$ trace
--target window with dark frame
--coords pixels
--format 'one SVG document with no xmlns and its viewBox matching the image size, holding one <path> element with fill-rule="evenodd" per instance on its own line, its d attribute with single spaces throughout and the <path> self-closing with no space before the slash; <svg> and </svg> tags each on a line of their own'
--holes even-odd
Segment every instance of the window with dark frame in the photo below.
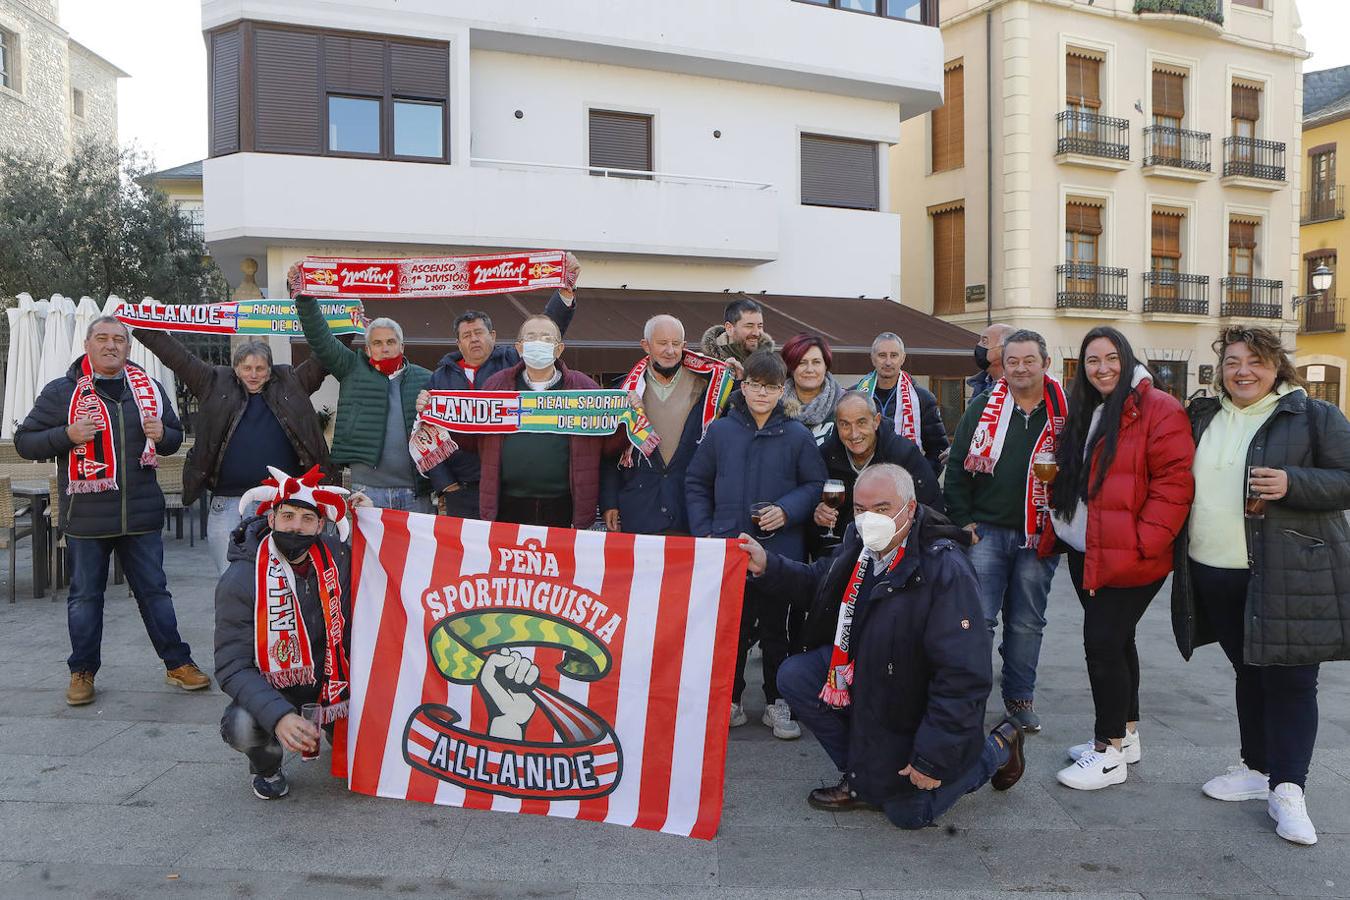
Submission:
<svg viewBox="0 0 1350 900">
<path fill-rule="evenodd" d="M 1101 207 L 1084 202 L 1068 202 L 1066 206 L 1065 247 L 1065 261 L 1070 267 L 1065 289 L 1071 293 L 1092 294 L 1097 292 L 1097 267 L 1099 263 L 1099 242 L 1102 231 Z"/>
<path fill-rule="evenodd" d="M 803 133 L 800 138 L 801 154 L 801 203 L 805 205 L 835 207 L 858 210 L 877 211 L 880 207 L 880 182 L 878 148 L 875 142 Z"/>
<path fill-rule="evenodd" d="M 1154 385 L 1175 397 L 1184 404 L 1186 399 L 1187 379 L 1188 375 L 1186 362 L 1174 360 L 1160 360 L 1150 359 L 1147 364 L 1150 372 L 1154 376 L 1153 381 Z"/>
<path fill-rule="evenodd" d="M 1340 404 L 1340 397 L 1339 384 L 1341 373 L 1340 367 L 1329 364 L 1317 366 L 1322 369 L 1324 380 L 1315 382 L 1308 380 L 1310 366 L 1301 366 L 1297 368 L 1298 373 L 1307 383 L 1307 394 L 1312 399 L 1322 400 L 1339 408 Z"/>
<path fill-rule="evenodd" d="M 1152 212 L 1151 245 L 1151 270 L 1155 276 L 1152 285 L 1152 296 L 1156 298 L 1175 299 L 1178 295 L 1178 275 L 1181 270 L 1181 229 L 1185 214 L 1177 210 L 1155 208 Z"/>
<path fill-rule="evenodd" d="M 965 313 L 965 212 L 963 206 L 935 211 L 932 216 L 934 283 L 933 314 L 939 316 Z"/>
<path fill-rule="evenodd" d="M 589 165 L 597 168 L 591 171 L 591 175 L 607 175 L 602 169 L 629 170 L 629 174 L 609 172 L 610 176 L 650 180 L 651 174 L 630 174 L 652 172 L 654 164 L 653 141 L 653 115 L 592 109 L 589 112 L 588 134 L 589 138 Z"/>
<path fill-rule="evenodd" d="M 1252 280 L 1255 276 L 1255 258 L 1259 221 L 1251 218 L 1233 217 L 1229 222 L 1228 277 L 1236 280 L 1230 282 L 1226 299 L 1231 302 L 1242 304 L 1252 302 L 1253 296 Z"/>
<path fill-rule="evenodd" d="M 1315 201 L 1335 200 L 1336 160 L 1335 145 L 1330 148 L 1309 155 L 1310 193 Z"/>
<path fill-rule="evenodd" d="M 1257 124 L 1260 118 L 1260 110 L 1261 90 L 1255 86 L 1233 83 L 1231 93 L 1231 136 L 1248 139 L 1255 139 Z M 1252 149 L 1249 145 L 1243 145 L 1236 148 L 1239 154 L 1245 154 L 1246 161 L 1250 161 Z"/>
<path fill-rule="evenodd" d="M 966 386 L 964 378 L 953 378 L 931 377 L 929 388 L 937 400 L 940 416 L 949 435 L 954 433 L 965 408 L 965 392 Z"/>
<path fill-rule="evenodd" d="M 806 4 L 880 16 L 887 18 L 934 26 L 938 24 L 939 12 L 939 0 L 795 0 Z"/>
<path fill-rule="evenodd" d="M 1153 73 L 1152 96 L 1152 122 L 1156 129 L 1153 133 L 1151 155 L 1171 160 L 1182 160 L 1180 131 L 1183 127 L 1185 116 L 1185 75 L 1165 69 L 1155 69 Z"/>
<path fill-rule="evenodd" d="M 964 69 L 961 60 L 948 64 L 944 72 L 944 105 L 931 112 L 931 172 L 936 173 L 964 167 Z"/>
</svg>

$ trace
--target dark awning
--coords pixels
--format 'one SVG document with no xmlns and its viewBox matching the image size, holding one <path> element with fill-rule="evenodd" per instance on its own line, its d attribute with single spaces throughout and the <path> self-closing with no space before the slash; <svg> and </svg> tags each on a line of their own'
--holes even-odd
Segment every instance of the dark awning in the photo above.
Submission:
<svg viewBox="0 0 1350 900">
<path fill-rule="evenodd" d="M 641 355 L 639 344 L 644 323 L 653 315 L 667 312 L 683 321 L 691 348 L 697 350 L 704 330 L 722 322 L 724 306 L 737 296 L 749 296 L 764 307 L 766 330 L 779 345 L 799 332 L 815 332 L 830 341 L 836 372 L 861 373 L 870 369 L 870 344 L 879 332 L 894 331 L 906 342 L 907 370 L 916 375 L 959 377 L 975 372 L 971 355 L 978 338 L 971 332 L 890 300 L 643 290 L 580 288 L 578 292 L 578 311 L 566 337 L 565 362 L 594 375 L 627 371 Z M 492 319 L 500 342 L 513 339 L 525 317 L 542 311 L 549 294 L 536 292 L 451 299 L 365 302 L 368 317 L 390 316 L 402 324 L 409 358 L 431 368 L 454 346 L 453 320 L 468 309 L 484 310 Z"/>
</svg>

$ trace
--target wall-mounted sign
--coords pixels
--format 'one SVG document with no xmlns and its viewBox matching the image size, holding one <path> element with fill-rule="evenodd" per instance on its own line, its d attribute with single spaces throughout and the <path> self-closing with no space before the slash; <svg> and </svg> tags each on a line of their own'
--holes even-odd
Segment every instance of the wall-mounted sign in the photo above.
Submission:
<svg viewBox="0 0 1350 900">
<path fill-rule="evenodd" d="M 986 285 L 982 284 L 970 285 L 965 288 L 965 301 L 967 304 L 976 303 L 984 303 L 986 300 Z"/>
</svg>

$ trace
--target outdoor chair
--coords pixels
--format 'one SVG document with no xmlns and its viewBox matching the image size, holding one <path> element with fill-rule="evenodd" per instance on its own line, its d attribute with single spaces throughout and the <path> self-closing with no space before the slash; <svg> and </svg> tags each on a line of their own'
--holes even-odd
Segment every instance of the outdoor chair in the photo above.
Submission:
<svg viewBox="0 0 1350 900">
<path fill-rule="evenodd" d="M 26 514 L 27 510 L 16 510 L 11 478 L 7 476 L 0 476 L 0 542 L 8 551 L 9 597 L 10 603 L 15 603 L 17 595 L 16 577 L 17 565 L 17 542 L 25 537 L 31 537 L 32 526 L 19 526 L 18 517 Z"/>
<path fill-rule="evenodd" d="M 0 464 L 6 464 L 25 463 L 29 461 L 19 455 L 14 443 L 11 439 L 10 441 L 0 441 Z"/>
<path fill-rule="evenodd" d="M 166 528 L 171 517 L 176 521 L 176 538 L 181 540 L 183 536 L 185 517 L 188 524 L 190 547 L 195 545 L 196 522 L 182 502 L 183 492 L 183 478 L 185 462 L 183 455 L 176 454 L 173 456 L 160 458 L 156 478 L 165 497 L 166 511 Z"/>
<path fill-rule="evenodd" d="M 64 524 L 61 514 L 59 480 L 58 476 L 54 474 L 49 477 L 49 503 L 48 508 L 49 528 L 50 583 L 52 590 L 52 603 L 56 600 L 59 589 L 68 583 L 66 557 L 67 543 L 63 528 Z"/>
</svg>

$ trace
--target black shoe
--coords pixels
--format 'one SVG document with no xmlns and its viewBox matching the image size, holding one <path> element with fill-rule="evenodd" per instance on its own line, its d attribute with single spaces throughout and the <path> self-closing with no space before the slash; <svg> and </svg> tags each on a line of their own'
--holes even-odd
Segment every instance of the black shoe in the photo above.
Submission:
<svg viewBox="0 0 1350 900">
<path fill-rule="evenodd" d="M 1034 710 L 1032 700 L 1004 700 L 1008 718 L 1015 722 L 1024 731 L 1030 733 L 1037 733 L 1041 731 L 1041 722 Z"/>
<path fill-rule="evenodd" d="M 271 800 L 285 797 L 289 791 L 289 785 L 284 775 L 279 771 L 271 777 L 259 775 L 252 776 L 252 789 L 255 796 L 261 800 Z"/>
<path fill-rule="evenodd" d="M 1006 791 L 1015 785 L 1023 775 L 1025 768 L 1024 745 L 1025 738 L 1023 728 L 1014 718 L 1010 717 L 1000 722 L 990 733 L 1001 740 L 1009 750 L 1009 759 L 993 775 L 990 783 L 995 790 Z"/>
<path fill-rule="evenodd" d="M 876 810 L 877 807 L 859 799 L 856 794 L 849 786 L 846 777 L 836 786 L 814 789 L 808 796 L 808 804 L 815 809 L 829 811 Z"/>
</svg>

